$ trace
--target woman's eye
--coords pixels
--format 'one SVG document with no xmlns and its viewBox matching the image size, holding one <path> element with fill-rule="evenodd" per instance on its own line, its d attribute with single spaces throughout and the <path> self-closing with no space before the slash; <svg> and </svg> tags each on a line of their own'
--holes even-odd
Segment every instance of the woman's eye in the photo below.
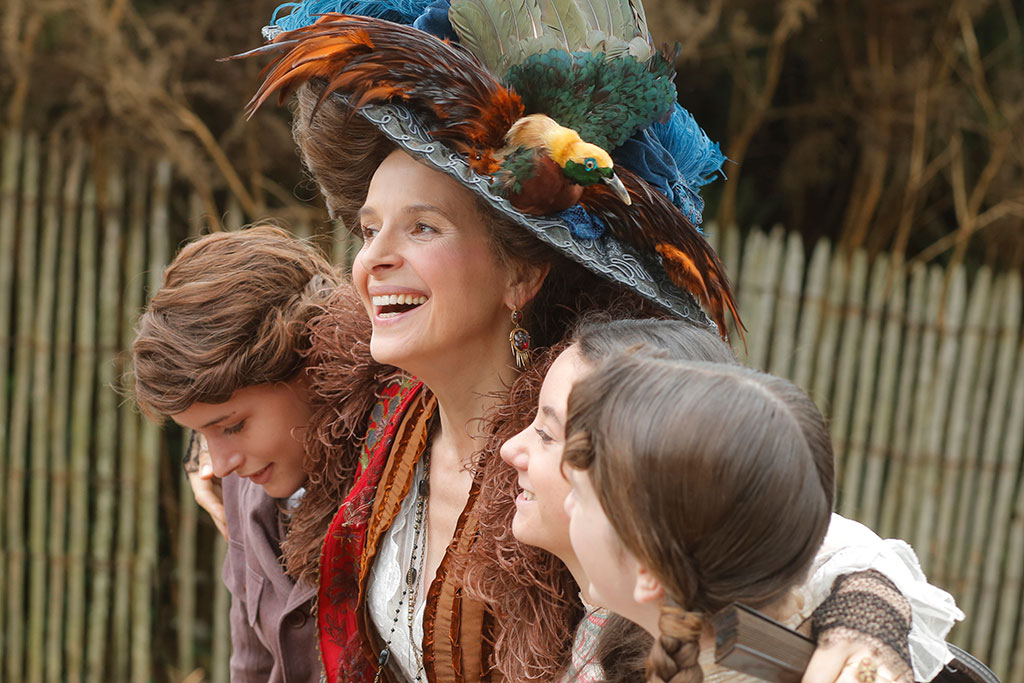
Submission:
<svg viewBox="0 0 1024 683">
<path fill-rule="evenodd" d="M 239 433 L 242 429 L 245 423 L 245 420 L 243 420 L 232 426 L 228 426 L 223 429 L 224 434 L 230 435 Z"/>
<path fill-rule="evenodd" d="M 362 239 L 366 241 L 372 238 L 376 233 L 377 229 L 371 226 L 361 226 L 360 231 Z"/>
<path fill-rule="evenodd" d="M 421 233 L 436 233 L 437 229 L 427 224 L 423 223 L 417 223 L 414 232 L 418 234 Z"/>
<path fill-rule="evenodd" d="M 546 445 L 550 444 L 555 442 L 555 439 L 542 429 L 538 428 L 535 428 L 535 432 L 536 432 L 541 442 Z"/>
</svg>

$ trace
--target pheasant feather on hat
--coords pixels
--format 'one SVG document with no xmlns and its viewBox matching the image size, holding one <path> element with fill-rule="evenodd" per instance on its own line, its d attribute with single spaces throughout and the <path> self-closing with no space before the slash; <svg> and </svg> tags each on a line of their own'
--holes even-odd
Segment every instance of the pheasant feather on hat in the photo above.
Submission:
<svg viewBox="0 0 1024 683">
<path fill-rule="evenodd" d="M 491 179 L 484 190 L 495 199 L 504 199 L 531 224 L 542 218 L 562 218 L 576 240 L 616 240 L 627 245 L 623 264 L 599 264 L 570 244 L 567 255 L 630 286 L 636 279 L 632 273 L 646 264 L 632 264 L 632 256 L 659 265 L 674 285 L 702 300 L 724 336 L 726 309 L 739 322 L 732 293 L 719 259 L 691 222 L 673 202 L 627 168 L 615 166 L 610 152 L 655 122 L 668 120 L 676 108 L 672 56 L 658 51 L 651 43 L 641 3 L 629 0 L 452 0 L 448 14 L 458 45 L 417 29 L 378 18 L 330 12 L 317 17 L 314 23 L 278 33 L 269 44 L 243 55 L 270 53 L 277 56 L 266 69 L 264 82 L 248 106 L 251 114 L 276 91 L 282 103 L 300 84 L 318 78 L 326 83 L 320 101 L 338 94 L 357 110 L 380 104 L 396 104 L 413 112 L 434 139 L 463 156 L 474 172 Z M 665 303 L 673 296 L 657 283 L 633 288 L 679 314 L 681 307 Z M 627 280 L 615 274 L 622 270 L 632 271 Z"/>
</svg>

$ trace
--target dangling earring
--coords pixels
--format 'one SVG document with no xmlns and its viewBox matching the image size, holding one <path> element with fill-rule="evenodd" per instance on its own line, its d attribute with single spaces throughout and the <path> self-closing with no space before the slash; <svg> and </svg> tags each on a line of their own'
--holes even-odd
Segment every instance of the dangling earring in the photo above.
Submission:
<svg viewBox="0 0 1024 683">
<path fill-rule="evenodd" d="M 518 308 L 514 308 L 511 317 L 513 328 L 509 336 L 509 340 L 516 363 L 518 368 L 523 368 L 529 364 L 531 360 L 532 339 L 528 331 L 521 326 L 523 316 L 521 312 Z"/>
</svg>

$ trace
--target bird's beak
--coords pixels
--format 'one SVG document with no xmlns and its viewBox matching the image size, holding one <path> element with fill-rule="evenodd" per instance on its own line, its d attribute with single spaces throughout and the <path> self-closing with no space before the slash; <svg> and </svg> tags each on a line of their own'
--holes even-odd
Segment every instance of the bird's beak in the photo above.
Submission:
<svg viewBox="0 0 1024 683">
<path fill-rule="evenodd" d="M 615 193 L 618 198 L 626 205 L 631 205 L 631 200 L 627 191 L 621 180 L 614 174 L 611 176 L 606 178 L 602 178 L 603 182 L 609 186 Z"/>
</svg>

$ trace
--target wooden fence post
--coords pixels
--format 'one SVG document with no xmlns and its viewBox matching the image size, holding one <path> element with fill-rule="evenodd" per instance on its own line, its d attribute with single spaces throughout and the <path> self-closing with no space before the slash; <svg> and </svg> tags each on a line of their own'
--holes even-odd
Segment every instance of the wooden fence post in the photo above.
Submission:
<svg viewBox="0 0 1024 683">
<path fill-rule="evenodd" d="M 938 586 L 950 586 L 955 558 L 960 551 L 955 531 L 957 520 L 967 515 L 955 514 L 970 493 L 963 483 L 970 478 L 971 468 L 964 464 L 968 459 L 969 446 L 967 442 L 969 410 L 975 384 L 978 380 L 978 369 L 983 359 L 980 355 L 982 326 L 989 307 L 991 295 L 991 270 L 984 266 L 977 274 L 969 295 L 962 336 L 961 351 L 951 389 L 952 410 L 945 428 L 944 449 L 940 501 L 936 524 L 938 544 L 944 550 L 933 564 L 930 577 Z"/>
<path fill-rule="evenodd" d="M 921 563 L 931 571 L 940 563 L 946 548 L 938 544 L 935 533 L 935 525 L 937 510 L 941 505 L 937 499 L 941 491 L 940 474 L 944 465 L 942 454 L 942 438 L 947 420 L 952 384 L 960 343 L 966 295 L 966 280 L 963 268 L 958 266 L 953 273 L 946 291 L 946 300 L 937 302 L 937 306 L 942 306 L 938 320 L 941 327 L 938 331 L 938 351 L 935 363 L 923 379 L 926 393 L 931 397 L 931 419 L 921 444 L 921 460 L 922 478 L 917 484 L 921 493 L 915 537 L 918 543 L 917 550 Z"/>
<path fill-rule="evenodd" d="M 140 484 L 139 467 L 139 444 L 140 416 L 124 385 L 125 373 L 130 365 L 130 351 L 136 320 L 142 304 L 146 240 L 147 200 L 151 190 L 148 168 L 140 162 L 135 162 L 128 176 L 132 181 L 126 228 L 125 270 L 121 309 L 120 353 L 116 383 L 121 395 L 119 414 L 120 425 L 118 469 L 117 530 L 112 630 L 111 640 L 114 657 L 109 669 L 118 680 L 130 681 L 132 620 L 131 602 L 134 585 L 132 579 L 136 557 L 136 531 L 137 501 Z M 148 599 L 148 593 L 139 599 Z"/>
<path fill-rule="evenodd" d="M 195 669 L 196 607 L 197 534 L 198 510 L 186 473 L 182 470 L 178 473 L 179 487 L 178 505 L 179 509 L 176 566 L 177 595 L 176 616 L 178 649 L 177 658 L 178 675 L 180 679 L 186 677 Z M 189 232 L 190 241 L 200 235 L 198 222 L 191 222 Z M 196 194 L 190 196 L 191 206 L 200 207 L 202 202 Z M 189 444 L 186 438 L 182 445 L 182 456 L 186 455 Z"/>
<path fill-rule="evenodd" d="M 36 288 L 38 298 L 34 305 L 36 316 L 33 334 L 32 419 L 31 463 L 29 467 L 30 503 L 30 553 L 27 668 L 26 679 L 32 683 L 42 682 L 44 673 L 45 631 L 47 571 L 47 523 L 50 446 L 48 429 L 50 420 L 52 387 L 50 370 L 54 352 L 52 336 L 56 279 L 56 266 L 59 229 L 59 200 L 62 163 L 62 140 L 53 137 L 48 145 L 39 260 Z"/>
<path fill-rule="evenodd" d="M 802 303 L 799 328 L 791 377 L 796 385 L 810 393 L 818 347 L 818 339 L 826 306 L 828 281 L 828 272 L 831 254 L 830 245 L 826 240 L 822 239 L 815 245 L 809 265 L 807 277 L 802 296 Z"/>
<path fill-rule="evenodd" d="M 880 324 L 885 323 L 880 351 L 879 372 L 875 396 L 872 401 L 869 431 L 870 435 L 865 458 L 864 476 L 861 497 L 860 519 L 873 529 L 878 529 L 880 524 L 884 476 L 886 465 L 891 453 L 890 444 L 893 437 L 893 420 L 897 396 L 897 385 L 902 333 L 902 319 L 905 313 L 905 277 L 901 269 L 896 270 L 887 256 L 880 255 L 875 265 L 875 280 L 872 286 L 872 296 L 882 302 L 880 312 L 884 311 Z"/>
<path fill-rule="evenodd" d="M 9 454 L 6 484 L 7 488 L 7 575 L 8 617 L 6 621 L 8 662 L 7 666 L 8 680 L 24 681 L 25 644 L 24 582 L 27 557 L 25 541 L 25 488 L 27 484 L 26 465 L 30 412 L 32 357 L 32 331 L 34 322 L 35 284 L 34 276 L 35 270 L 39 204 L 39 176 L 40 152 L 38 138 L 30 134 L 25 140 L 20 212 L 18 227 L 19 242 L 16 287 L 16 317 L 15 321 L 13 379 L 9 434 Z"/>
<path fill-rule="evenodd" d="M 837 313 L 841 321 L 837 367 L 832 378 L 833 386 L 830 413 L 837 474 L 845 471 L 849 454 L 848 436 L 856 378 L 856 363 L 860 353 L 861 326 L 863 322 L 865 309 L 864 302 L 867 279 L 867 254 L 862 250 L 856 250 L 849 257 L 848 281 L 844 303 Z M 857 496 L 848 492 L 847 483 L 840 478 L 837 492 L 842 513 L 852 516 Z M 851 496 L 853 501 L 846 502 Z"/>
<path fill-rule="evenodd" d="M 772 336 L 771 361 L 768 366 L 770 372 L 783 377 L 791 377 L 794 358 L 794 348 L 796 344 L 797 322 L 801 306 L 801 289 L 804 272 L 804 251 L 803 240 L 798 233 L 792 232 L 787 235 L 783 232 L 785 239 L 785 252 L 780 280 L 775 326 Z"/>
<path fill-rule="evenodd" d="M 68 496 L 68 453 L 71 436 L 70 423 L 72 344 L 72 333 L 74 325 L 75 271 L 76 242 L 79 216 L 82 209 L 82 183 L 86 151 L 80 139 L 71 144 L 70 159 L 64 184 L 58 271 L 56 323 L 54 338 L 55 356 L 54 360 L 52 406 L 49 430 L 50 435 L 52 483 L 50 501 L 49 545 L 52 562 L 49 580 L 45 672 L 47 683 L 57 683 L 65 679 L 64 662 L 65 595 L 68 564 L 67 526 Z"/>
<path fill-rule="evenodd" d="M 907 451 L 905 478 L 900 501 L 901 513 L 898 537 L 908 540 L 912 545 L 921 543 L 920 539 L 915 538 L 918 504 L 924 493 L 921 488 L 925 480 L 924 459 L 928 431 L 931 427 L 936 397 L 931 394 L 937 342 L 937 324 L 943 286 L 943 274 L 937 266 L 928 268 L 927 295 L 920 341 L 920 354 L 915 371 L 916 375 L 909 447 Z"/>
<path fill-rule="evenodd" d="M 139 461 L 140 480 L 139 485 L 137 524 L 138 549 L 135 564 L 133 585 L 132 683 L 145 683 L 153 679 L 152 665 L 154 616 L 153 601 L 157 561 L 159 469 L 161 429 L 154 423 L 145 420 L 141 426 Z M 163 160 L 156 165 L 150 208 L 151 216 L 148 227 L 147 298 L 159 288 L 163 269 L 168 261 L 170 240 L 169 229 L 169 200 L 172 178 L 172 169 L 169 161 Z"/>
<path fill-rule="evenodd" d="M 826 416 L 831 418 L 832 410 L 832 393 L 835 361 L 838 355 L 838 343 L 842 304 L 849 282 L 849 261 L 846 254 L 838 251 L 833 251 L 825 291 L 820 332 L 817 342 L 816 361 L 813 380 L 810 391 L 811 397 Z"/>
<path fill-rule="evenodd" d="M 5 135 L 0 183 L 0 255 L 13 255 L 15 251 L 17 228 L 16 224 L 19 180 L 18 176 L 22 151 L 22 139 L 19 132 L 12 130 Z M 0 334 L 0 377 L 8 378 L 12 340 L 7 334 L 11 327 L 13 281 L 15 260 L 9 257 L 0 258 Z M 5 386 L 0 392 L 0 481 L 7 481 L 11 452 L 8 441 L 8 418 L 9 396 Z M 6 623 L 7 609 L 7 563 L 0 558 L 0 624 Z M 6 628 L 0 628 L 0 667 L 6 670 L 7 661 L 15 657 L 6 639 Z M 9 541 L 6 537 L 4 524 L 0 524 L 0 548 L 6 554 L 9 550 Z M 6 510 L 6 486 L 0 484 L 0 509 Z"/>
<path fill-rule="evenodd" d="M 84 637 L 86 606 L 85 569 L 89 529 L 88 521 L 89 497 L 89 458 L 92 433 L 97 350 L 96 345 L 96 263 L 97 259 L 96 196 L 95 172 L 91 169 L 83 194 L 81 225 L 79 233 L 75 349 L 75 372 L 72 415 L 72 439 L 70 455 L 70 512 L 68 562 L 68 605 L 66 621 L 66 677 L 73 683 L 82 680 L 84 661 Z"/>
</svg>

